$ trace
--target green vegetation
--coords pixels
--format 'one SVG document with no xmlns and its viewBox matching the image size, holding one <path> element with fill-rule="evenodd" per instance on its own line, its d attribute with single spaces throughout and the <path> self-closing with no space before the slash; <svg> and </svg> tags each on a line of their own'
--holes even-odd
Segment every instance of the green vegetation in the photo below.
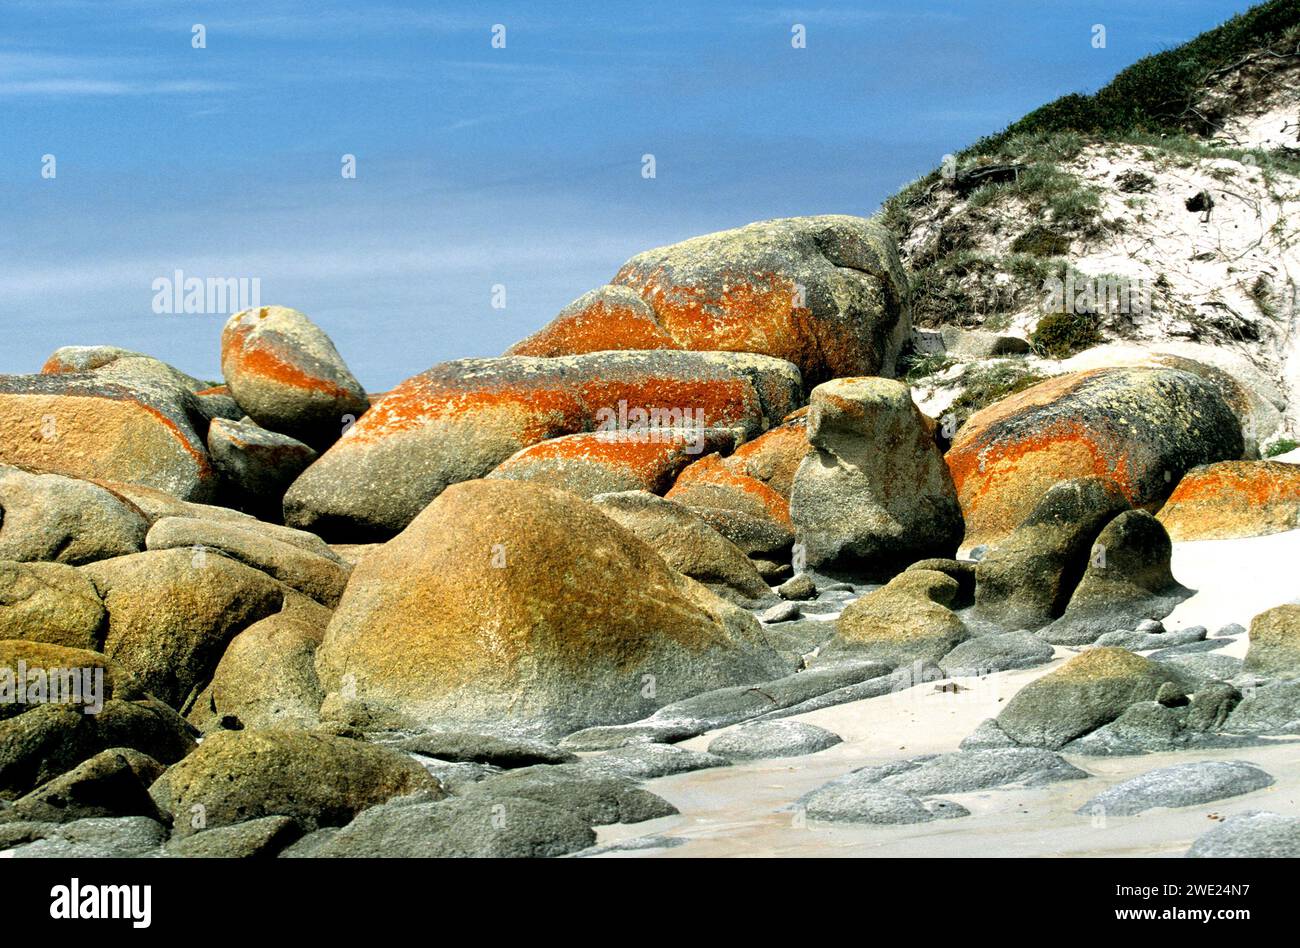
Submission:
<svg viewBox="0 0 1300 948">
<path fill-rule="evenodd" d="M 976 411 L 1045 380 L 1045 376 L 1018 360 L 1005 360 L 984 364 L 973 364 L 965 369 L 960 380 L 963 390 L 945 414 L 945 421 L 950 422 L 949 431 L 957 431 Z"/>
<path fill-rule="evenodd" d="M 909 383 L 914 383 L 919 380 L 944 371 L 952 366 L 953 362 L 942 353 L 935 353 L 923 354 L 910 349 L 899 357 L 898 368 L 899 374 Z"/>
<path fill-rule="evenodd" d="M 1036 352 L 1045 357 L 1061 359 L 1097 345 L 1104 341 L 1099 329 L 1099 319 L 1094 313 L 1054 312 L 1043 316 L 1029 339 Z"/>
<path fill-rule="evenodd" d="M 1006 328 L 1010 314 L 1034 305 L 1042 299 L 1044 282 L 1052 275 L 1062 279 L 1066 271 L 1063 261 L 1022 253 L 1015 253 L 1002 256 L 983 254 L 967 250 L 957 250 L 928 265 L 922 265 L 914 271 L 912 291 L 913 318 L 916 324 L 922 326 L 956 325 L 968 328 L 977 326 L 996 331 Z"/>
<path fill-rule="evenodd" d="M 1266 458 L 1276 457 L 1294 450 L 1300 446 L 1300 442 L 1289 438 L 1281 438 L 1266 447 L 1263 453 Z"/>
<path fill-rule="evenodd" d="M 1072 94 L 1036 109 L 1000 133 L 981 140 L 968 150 L 968 156 L 1002 154 L 1010 140 L 1018 136 L 1048 133 L 1067 133 L 1110 136 L 1130 132 L 1179 132 L 1196 128 L 1199 119 L 1193 105 L 1213 74 L 1268 46 L 1295 50 L 1300 22 L 1300 4 L 1295 0 L 1269 0 L 1179 47 L 1146 57 L 1118 74 L 1113 81 L 1093 95 Z"/>
<path fill-rule="evenodd" d="M 1011 245 L 1012 252 L 1044 257 L 1064 256 L 1069 251 L 1070 239 L 1041 225 L 1033 225 L 1013 241 Z"/>
</svg>

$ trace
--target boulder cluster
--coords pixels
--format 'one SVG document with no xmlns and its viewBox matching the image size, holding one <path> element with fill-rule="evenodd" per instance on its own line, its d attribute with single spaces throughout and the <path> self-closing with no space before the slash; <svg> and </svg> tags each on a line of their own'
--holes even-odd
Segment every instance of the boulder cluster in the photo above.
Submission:
<svg viewBox="0 0 1300 948">
<path fill-rule="evenodd" d="M 1300 727 L 1300 612 L 1288 605 L 1256 617 L 1245 662 L 1215 654 L 1206 633 L 1165 632 L 1159 621 L 1191 594 L 1171 573 L 1172 540 L 1252 536 L 1297 526 L 1297 467 L 1252 459 L 1234 407 L 1196 372 L 1165 366 L 1089 369 L 1046 380 L 975 413 L 954 435 L 918 409 L 895 364 L 912 336 L 906 279 L 890 235 L 875 220 L 830 216 L 764 222 L 642 253 L 502 357 L 443 362 L 379 395 L 367 394 L 326 334 L 300 311 L 270 305 L 231 316 L 221 337 L 221 382 L 198 380 L 152 357 L 108 346 L 63 347 L 34 375 L 0 376 L 0 848 L 21 855 L 561 855 L 591 848 L 596 825 L 647 820 L 677 812 L 638 780 L 767 758 L 834 751 L 839 735 L 786 717 L 932 682 L 1047 664 L 1068 646 L 1079 655 L 1025 687 L 957 753 L 853 773 L 796 802 L 810 819 L 911 823 L 968 814 L 937 794 L 1086 777 L 1057 753 L 1102 754 L 1250 743 Z M 706 752 L 679 748 L 679 741 L 723 728 Z"/>
</svg>

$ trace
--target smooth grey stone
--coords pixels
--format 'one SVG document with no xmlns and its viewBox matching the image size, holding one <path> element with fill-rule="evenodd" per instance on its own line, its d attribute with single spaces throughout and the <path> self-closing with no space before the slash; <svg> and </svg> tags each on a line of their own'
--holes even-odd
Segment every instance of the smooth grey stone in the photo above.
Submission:
<svg viewBox="0 0 1300 948">
<path fill-rule="evenodd" d="M 679 813 L 667 800 L 637 786 L 634 780 L 623 776 L 591 769 L 580 762 L 553 766 L 538 766 L 508 771 L 468 787 L 457 799 L 493 800 L 507 798 L 530 799 L 574 813 L 590 825 L 608 825 L 616 823 L 635 823 Z"/>
<path fill-rule="evenodd" d="M 1110 646 L 1125 648 L 1131 651 L 1143 651 L 1187 644 L 1204 640 L 1207 635 L 1204 627 L 1198 627 L 1172 632 L 1155 633 L 1141 630 L 1131 631 L 1114 631 L 1105 633 L 1096 639 L 1095 645 L 1099 647 Z"/>
<path fill-rule="evenodd" d="M 1175 808 L 1210 802 L 1249 793 L 1272 785 L 1276 781 L 1270 774 L 1253 764 L 1240 761 L 1199 761 L 1150 771 L 1111 787 L 1095 796 L 1076 811 L 1082 815 L 1094 815 L 1100 812 L 1106 815 L 1132 816 L 1157 807 Z"/>
<path fill-rule="evenodd" d="M 1034 667 L 1051 661 L 1055 652 L 1054 647 L 1030 631 L 1016 631 L 978 636 L 961 643 L 939 660 L 938 665 L 951 677 L 979 676 L 1005 670 Z"/>
<path fill-rule="evenodd" d="M 1264 811 L 1251 811 L 1233 816 L 1197 839 L 1185 854 L 1188 858 L 1300 858 L 1300 818 Z"/>
<path fill-rule="evenodd" d="M 543 764 L 556 764 L 570 762 L 577 759 L 575 755 L 543 741 L 517 737 L 506 737 L 461 731 L 420 733 L 397 742 L 395 746 L 410 753 L 454 763 L 473 763 L 486 764 L 505 769 Z"/>
<path fill-rule="evenodd" d="M 434 802 L 382 804 L 361 812 L 355 819 L 306 854 L 319 858 L 430 857 L 510 858 L 557 857 L 591 847 L 597 838 L 590 824 L 581 814 L 558 804 L 517 797 L 461 798 Z"/>
<path fill-rule="evenodd" d="M 651 743 L 621 747 L 595 756 L 583 758 L 578 766 L 593 773 L 608 774 L 642 780 L 728 765 L 728 760 L 715 754 L 695 751 L 672 745 Z"/>
<path fill-rule="evenodd" d="M 777 587 L 777 593 L 783 600 L 800 601 L 814 599 L 818 593 L 816 584 L 812 577 L 805 573 L 800 573 Z"/>
<path fill-rule="evenodd" d="M 772 720 L 747 723 L 716 737 L 709 745 L 709 753 L 731 760 L 752 760 L 801 756 L 816 753 L 841 743 L 843 739 L 829 730 L 806 723 L 788 720 Z"/>
<path fill-rule="evenodd" d="M 975 750 L 1013 748 L 1021 746 L 1002 730 L 995 718 L 988 718 L 981 722 L 974 731 L 959 744 L 959 751 Z"/>
<path fill-rule="evenodd" d="M 13 850 L 13 858 L 118 858 L 144 855 L 160 849 L 167 832 L 162 824 L 148 817 L 132 816 L 119 818 L 103 817 L 83 819 L 60 825 L 43 838 Z"/>
<path fill-rule="evenodd" d="M 818 821 L 878 824 L 916 824 L 943 818 L 956 818 L 969 815 L 969 811 L 954 802 L 941 800 L 924 801 L 904 792 L 869 782 L 837 781 L 826 785 L 802 797 L 794 806 L 809 819 Z"/>
<path fill-rule="evenodd" d="M 912 768 L 880 778 L 883 785 L 915 795 L 923 796 L 935 794 L 968 792 L 1012 785 L 1035 787 L 1066 780 L 1087 778 L 1088 774 L 1065 761 L 1059 754 L 1037 748 L 1006 748 L 963 751 L 942 754 L 926 759 L 917 759 Z"/>
<path fill-rule="evenodd" d="M 293 819 L 283 816 L 268 816 L 236 824 L 212 828 L 189 836 L 175 839 L 164 848 L 167 855 L 193 858 L 244 858 L 273 857 L 286 846 L 302 837 L 302 829 Z"/>
<path fill-rule="evenodd" d="M 799 618 L 801 611 L 800 604 L 793 602 L 785 601 L 772 606 L 759 614 L 758 619 L 764 623 L 778 623 Z"/>
</svg>

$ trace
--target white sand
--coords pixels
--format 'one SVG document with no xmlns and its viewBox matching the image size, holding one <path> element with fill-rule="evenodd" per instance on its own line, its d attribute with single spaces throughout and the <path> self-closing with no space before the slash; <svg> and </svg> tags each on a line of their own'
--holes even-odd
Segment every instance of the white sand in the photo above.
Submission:
<svg viewBox="0 0 1300 948">
<path fill-rule="evenodd" d="M 1058 647 L 1056 662 L 1039 668 L 958 680 L 967 690 L 954 694 L 937 691 L 933 681 L 899 693 L 808 713 L 794 718 L 831 729 L 845 742 L 815 755 L 783 760 L 766 760 L 657 779 L 645 785 L 679 807 L 681 815 L 630 826 L 621 825 L 600 829 L 600 843 L 651 835 L 681 837 L 688 843 L 676 847 L 610 855 L 650 857 L 749 856 L 1177 856 L 1215 824 L 1213 817 L 1259 808 L 1300 816 L 1300 743 L 1234 750 L 1111 758 L 1068 757 L 1072 763 L 1094 776 L 1031 790 L 993 790 L 946 796 L 970 809 L 972 816 L 911 826 L 863 826 L 806 822 L 784 809 L 804 793 L 856 768 L 922 754 L 952 751 L 983 719 L 995 716 L 1018 689 L 1056 667 L 1074 652 Z M 1300 530 L 1268 537 L 1175 544 L 1173 567 L 1178 580 L 1199 591 L 1165 621 L 1172 630 L 1202 623 L 1213 633 L 1229 621 L 1246 625 L 1257 612 L 1300 596 L 1300 534 Z M 1111 819 L 1102 827 L 1073 812 L 1093 795 L 1118 781 L 1163 766 L 1206 759 L 1255 761 L 1278 779 L 1274 787 L 1215 803 Z M 686 741 L 682 746 L 703 751 L 717 732 Z M 1246 648 L 1245 637 L 1222 652 L 1241 656 Z"/>
</svg>

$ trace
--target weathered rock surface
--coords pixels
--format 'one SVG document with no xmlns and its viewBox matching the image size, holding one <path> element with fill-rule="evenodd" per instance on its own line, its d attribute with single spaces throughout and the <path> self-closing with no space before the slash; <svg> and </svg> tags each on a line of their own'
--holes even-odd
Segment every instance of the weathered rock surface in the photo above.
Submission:
<svg viewBox="0 0 1300 948">
<path fill-rule="evenodd" d="M 77 478 L 128 482 L 158 488 L 186 500 L 208 500 L 215 491 L 216 477 L 197 427 L 205 428 L 209 420 L 193 393 L 159 374 L 124 371 L 114 376 L 106 369 L 98 372 L 0 376 L 0 462 Z"/>
<path fill-rule="evenodd" d="M 802 388 L 797 369 L 788 363 L 758 355 L 668 351 L 599 353 L 551 359 L 520 357 L 446 362 L 402 383 L 386 395 L 291 486 L 285 497 L 286 523 L 352 539 L 385 538 L 401 530 L 448 485 L 484 476 L 524 447 L 558 436 L 597 430 L 625 430 L 640 422 L 659 428 L 680 426 L 686 418 L 705 427 L 736 428 L 753 437 L 793 408 Z"/>
<path fill-rule="evenodd" d="M 395 746 L 407 752 L 451 762 L 484 764 L 507 769 L 544 764 L 572 763 L 578 760 L 577 756 L 546 742 L 523 738 L 507 737 L 459 731 L 425 732 L 402 740 Z"/>
<path fill-rule="evenodd" d="M 160 816 L 146 788 L 165 770 L 163 766 L 143 753 L 127 748 L 115 748 L 101 752 L 15 801 L 10 809 L 0 812 L 0 821 L 19 820 L 53 823 L 64 823 L 81 819 L 101 817 L 144 816 L 160 820 Z"/>
<path fill-rule="evenodd" d="M 504 355 L 519 356 L 552 357 L 603 351 L 628 350 L 683 349 L 660 323 L 654 309 L 629 287 L 606 285 L 587 292 L 563 308 L 552 321 L 536 333 L 510 347 Z"/>
<path fill-rule="evenodd" d="M 1253 811 L 1233 816 L 1198 838 L 1185 855 L 1191 858 L 1300 858 L 1300 818 L 1269 812 Z"/>
<path fill-rule="evenodd" d="M 1300 604 L 1285 604 L 1265 611 L 1252 619 L 1249 637 L 1250 646 L 1245 657 L 1244 670 L 1258 674 L 1287 679 L 1300 678 Z"/>
<path fill-rule="evenodd" d="M 188 837 L 201 828 L 223 826 L 272 815 L 289 816 L 307 830 L 344 824 L 362 810 L 396 796 L 422 792 L 441 797 L 440 786 L 419 764 L 403 753 L 371 744 L 315 732 L 271 729 L 217 732 L 207 737 L 195 752 L 168 769 L 149 789 L 160 810 L 173 818 L 173 836 Z M 195 820 L 195 806 L 199 807 L 202 820 Z"/>
<path fill-rule="evenodd" d="M 329 835 L 308 854 L 318 858 L 399 858 L 537 858 L 562 856 L 594 845 L 596 838 L 592 824 L 565 806 L 523 798 L 505 796 L 497 798 L 458 798 L 437 802 L 397 800 L 365 811 L 343 829 Z"/>
<path fill-rule="evenodd" d="M 1041 627 L 1063 613 L 1093 553 L 1095 541 L 1105 525 L 1129 506 L 1117 483 L 1107 479 L 1090 477 L 1058 483 L 1047 490 L 1028 517 L 1005 539 L 981 558 L 976 565 L 975 615 L 981 620 L 1008 629 Z"/>
<path fill-rule="evenodd" d="M 846 607 L 837 621 L 836 636 L 821 650 L 818 663 L 849 657 L 874 660 L 896 666 L 918 661 L 936 662 L 969 636 L 963 621 L 950 607 L 959 594 L 959 584 L 947 575 L 933 571 L 917 570 L 900 573 L 885 586 L 863 596 Z"/>
<path fill-rule="evenodd" d="M 833 782 L 804 796 L 795 805 L 796 810 L 802 810 L 805 817 L 814 821 L 857 823 L 886 825 L 922 823 L 938 819 L 958 818 L 970 815 L 968 810 L 958 804 L 943 800 L 922 800 L 912 795 L 872 782 Z"/>
<path fill-rule="evenodd" d="M 356 698 L 438 726 L 554 737 L 586 726 L 632 720 L 662 705 L 715 687 L 770 678 L 783 666 L 753 618 L 667 566 L 653 550 L 591 506 L 559 491 L 523 482 L 481 480 L 453 486 L 428 507 L 403 534 L 366 558 L 355 570 L 317 657 L 325 691 L 351 691 Z"/>
<path fill-rule="evenodd" d="M 320 724 L 319 711 L 324 698 L 315 669 L 315 656 L 331 616 L 328 610 L 314 605 L 286 609 L 253 623 L 233 638 L 220 658 L 209 685 L 189 715 L 191 722 L 202 727 L 200 722 L 213 721 L 228 728 L 315 727 Z"/>
<path fill-rule="evenodd" d="M 178 709 L 207 682 L 231 639 L 248 625 L 280 610 L 284 599 L 283 587 L 269 576 L 213 551 L 186 549 L 155 550 L 107 560 L 80 568 L 93 581 L 108 611 L 108 627 L 104 642 L 104 652 L 139 677 L 146 689 Z"/>
<path fill-rule="evenodd" d="M 331 608 L 336 605 L 346 586 L 351 570 L 338 556 L 322 544 L 308 550 L 261 528 L 189 517 L 166 517 L 154 522 L 146 537 L 146 548 L 151 551 L 178 550 L 210 550 L 263 572 Z"/>
<path fill-rule="evenodd" d="M 1253 764 L 1239 761 L 1199 761 L 1151 771 L 1111 787 L 1095 796 L 1076 811 L 1084 815 L 1132 816 L 1157 807 L 1184 807 L 1242 795 L 1273 785 L 1275 781 L 1270 774 Z"/>
<path fill-rule="evenodd" d="M 1171 571 L 1172 543 L 1162 524 L 1145 510 L 1130 510 L 1119 514 L 1103 528 L 1093 544 L 1082 579 L 1074 589 L 1063 615 L 1040 633 L 1046 640 L 1060 644 L 1082 644 L 1112 630 L 1133 628 L 1143 620 L 1163 618 L 1194 592 L 1177 582 Z"/>
<path fill-rule="evenodd" d="M 1276 735 L 1289 735 L 1300 734 L 1300 678 L 1245 689 L 1243 700 L 1233 710 L 1225 724 L 1225 729 L 1233 733 Z"/>
<path fill-rule="evenodd" d="M 817 753 L 842 742 L 842 738 L 827 729 L 792 720 L 773 720 L 748 723 L 718 736 L 709 745 L 708 752 L 732 760 L 753 760 L 771 758 L 794 757 Z"/>
<path fill-rule="evenodd" d="M 488 477 L 527 481 L 565 490 L 588 499 L 600 494 L 627 491 L 646 491 L 656 494 L 666 493 L 684 468 L 705 454 L 733 449 L 735 433 L 724 429 L 652 429 L 639 431 L 602 431 L 561 436 L 525 448 L 508 458 L 489 473 Z"/>
<path fill-rule="evenodd" d="M 314 446 L 326 446 L 339 438 L 346 426 L 369 408 L 369 399 L 327 335 L 302 313 L 285 307 L 271 306 L 245 310 L 230 317 L 222 332 L 221 368 L 231 393 L 242 409 L 262 427 L 287 434 Z"/>
<path fill-rule="evenodd" d="M 734 471 L 720 455 L 712 454 L 690 465 L 684 470 L 666 496 L 670 500 L 688 506 L 720 533 L 748 555 L 787 559 L 795 537 L 787 498 L 759 479 Z"/>
<path fill-rule="evenodd" d="M 98 650 L 103 642 L 107 613 L 94 585 L 76 568 L 59 563 L 17 563 L 0 561 L 0 639 L 23 639 L 80 649 Z"/>
<path fill-rule="evenodd" d="M 643 252 L 626 262 L 611 282 L 635 289 L 654 311 L 657 323 L 684 349 L 759 352 L 795 363 L 812 385 L 836 376 L 893 374 L 895 360 L 910 332 L 906 277 L 898 261 L 894 239 L 877 221 L 848 216 L 828 215 L 765 221 Z"/>
<path fill-rule="evenodd" d="M 1058 669 L 1028 684 L 1011 699 L 997 718 L 998 726 L 1013 739 L 1022 745 L 1055 749 L 1115 719 L 1129 706 L 1137 702 L 1154 700 L 1165 683 L 1179 684 L 1179 675 L 1164 663 L 1157 663 L 1118 648 L 1097 648 L 1083 652 Z"/>
<path fill-rule="evenodd" d="M 591 500 L 599 510 L 655 550 L 670 567 L 719 591 L 727 590 L 744 599 L 760 599 L 771 596 L 771 590 L 742 551 L 687 507 L 643 491 L 630 491 L 597 495 Z"/>
<path fill-rule="evenodd" d="M 1225 461 L 1193 468 L 1184 475 L 1158 515 L 1173 540 L 1178 541 L 1248 537 L 1279 533 L 1300 527 L 1300 465 L 1269 461 Z"/>
<path fill-rule="evenodd" d="M 220 418 L 212 420 L 207 433 L 207 448 L 220 480 L 220 496 L 228 504 L 260 515 L 276 517 L 281 513 L 283 495 L 291 484 L 318 456 L 317 451 L 295 438 L 263 428 L 250 420 L 234 421 Z"/>
<path fill-rule="evenodd" d="M 166 855 L 189 858 L 271 858 L 302 835 L 302 830 L 293 819 L 283 816 L 268 816 L 228 826 L 217 827 L 169 841 L 166 847 Z"/>
<path fill-rule="evenodd" d="M 950 677 L 978 676 L 1005 670 L 1034 667 L 1051 661 L 1056 650 L 1039 636 L 1024 630 L 991 634 L 968 639 L 938 660 L 938 664 Z"/>
<path fill-rule="evenodd" d="M 154 852 L 161 846 L 166 835 L 166 828 L 154 819 L 142 816 L 120 818 L 104 817 L 84 819 L 65 824 L 26 824 L 38 828 L 35 840 L 14 850 L 12 854 L 13 858 L 99 859 L 140 857 Z"/>
<path fill-rule="evenodd" d="M 59 475 L 29 472 L 7 465 L 0 466 L 0 559 L 18 561 L 53 561 L 74 565 L 136 552 L 142 549 L 147 524 L 140 511 L 102 487 L 85 481 Z"/>
<path fill-rule="evenodd" d="M 1167 498 L 1186 471 L 1200 464 L 1242 458 L 1245 447 L 1238 418 L 1217 387 L 1190 372 L 1166 368 L 1108 368 L 1072 373 L 1050 379 L 978 411 L 959 430 L 946 456 L 966 520 L 966 545 L 989 543 L 1005 536 L 1026 519 L 1050 489 L 1060 481 L 1089 477 L 1112 479 L 1132 506 L 1153 509 Z"/>
<path fill-rule="evenodd" d="M 888 579 L 918 559 L 953 556 L 963 536 L 962 514 L 948 469 L 904 383 L 878 378 L 852 378 L 825 382 L 812 391 L 806 431 L 811 450 L 803 459 L 794 478 L 789 512 L 809 565 L 824 572 L 856 574 L 877 582 Z"/>
</svg>

